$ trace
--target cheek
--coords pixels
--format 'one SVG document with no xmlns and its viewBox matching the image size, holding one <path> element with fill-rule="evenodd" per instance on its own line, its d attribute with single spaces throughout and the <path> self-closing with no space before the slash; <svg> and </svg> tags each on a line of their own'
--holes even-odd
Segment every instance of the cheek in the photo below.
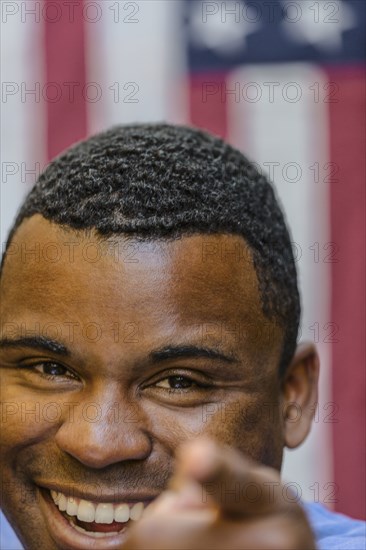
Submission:
<svg viewBox="0 0 366 550">
<path fill-rule="evenodd" d="M 260 461 L 264 461 L 264 457 L 270 453 L 279 430 L 279 407 L 277 402 L 271 402 L 263 398 L 263 395 L 255 397 L 240 394 L 231 397 L 224 401 L 204 404 L 198 407 L 184 408 L 169 408 L 158 406 L 150 409 L 148 405 L 145 410 L 146 416 L 149 420 L 149 430 L 155 440 L 173 452 L 181 442 L 203 435 L 211 437 L 220 443 L 232 446 Z"/>
<path fill-rule="evenodd" d="M 283 440 L 282 425 L 280 411 L 280 404 L 274 399 L 266 399 L 259 396 L 250 400 L 245 407 L 238 407 L 236 416 L 226 414 L 226 422 L 222 432 L 225 442 L 241 451 L 260 463 L 279 469 L 282 461 Z"/>
<path fill-rule="evenodd" d="M 181 442 L 203 435 L 209 436 L 222 444 L 229 445 L 235 448 L 259 462 L 280 470 L 282 456 L 283 444 L 282 425 L 280 415 L 280 407 L 278 401 L 261 396 L 243 396 L 218 403 L 207 403 L 200 407 L 172 410 L 156 407 L 154 415 L 149 414 L 152 420 L 150 428 L 155 439 L 172 453 Z"/>
<path fill-rule="evenodd" d="M 62 410 L 62 400 L 57 400 L 48 396 L 44 395 L 40 392 L 35 393 L 21 385 L 7 383 L 3 385 L 3 390 L 1 393 L 1 433 L 2 437 L 1 456 L 10 451 L 14 455 L 18 449 L 38 442 L 52 436 L 60 424 L 63 415 Z"/>
<path fill-rule="evenodd" d="M 173 454 L 176 448 L 183 442 L 198 436 L 206 431 L 208 423 L 204 421 L 204 412 L 203 407 L 177 408 L 172 408 L 161 406 L 154 406 L 150 403 L 144 406 L 145 418 L 149 418 L 148 425 L 148 429 L 155 441 L 156 441 L 168 450 L 169 454 Z"/>
</svg>

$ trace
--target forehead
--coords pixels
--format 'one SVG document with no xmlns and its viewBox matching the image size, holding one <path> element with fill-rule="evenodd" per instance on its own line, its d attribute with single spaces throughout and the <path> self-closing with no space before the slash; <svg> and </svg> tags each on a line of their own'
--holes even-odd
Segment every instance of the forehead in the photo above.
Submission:
<svg viewBox="0 0 366 550">
<path fill-rule="evenodd" d="M 232 346 L 244 345 L 253 347 L 253 351 L 266 340 L 268 353 L 279 346 L 280 332 L 263 316 L 257 278 L 250 251 L 242 237 L 233 235 L 192 235 L 173 240 L 140 241 L 119 235 L 104 241 L 94 233 L 66 230 L 36 215 L 24 222 L 16 232 L 4 266 L 2 281 L 2 317 L 5 322 L 37 322 L 116 323 L 124 326 L 128 323 L 139 323 L 149 337 L 146 341 L 167 339 L 178 332 L 184 337 L 194 333 L 224 339 Z M 268 340 L 269 331 L 273 337 Z"/>
</svg>

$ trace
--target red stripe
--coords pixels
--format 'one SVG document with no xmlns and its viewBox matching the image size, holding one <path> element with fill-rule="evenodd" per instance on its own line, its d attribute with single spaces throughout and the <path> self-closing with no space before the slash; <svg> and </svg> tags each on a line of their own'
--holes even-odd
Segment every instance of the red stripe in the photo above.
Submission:
<svg viewBox="0 0 366 550">
<path fill-rule="evenodd" d="M 331 264 L 332 272 L 332 320 L 339 325 L 339 342 L 333 345 L 333 398 L 339 409 L 339 423 L 333 425 L 335 481 L 339 485 L 338 498 L 338 510 L 361 519 L 366 517 L 365 478 L 365 421 L 366 417 L 365 402 L 366 389 L 365 378 L 365 244 L 365 127 L 365 78 L 363 70 L 356 68 L 334 68 L 329 71 L 329 80 L 339 86 L 338 93 L 334 96 L 335 102 L 329 104 L 330 116 L 331 160 L 338 165 L 339 171 L 337 175 L 338 181 L 330 184 L 331 200 L 331 231 L 332 239 L 339 247 L 339 262 Z"/>
<path fill-rule="evenodd" d="M 71 144 L 85 137 L 87 133 L 87 120 L 86 103 L 84 98 L 86 78 L 84 37 L 83 0 L 73 3 L 73 11 L 60 3 L 60 10 L 55 7 L 56 2 L 49 0 L 44 0 L 43 12 L 45 23 L 45 41 L 46 77 L 47 87 L 43 89 L 47 99 L 47 147 L 48 159 L 52 159 Z"/>
<path fill-rule="evenodd" d="M 223 138 L 227 138 L 227 102 L 225 96 L 225 91 L 226 73 L 205 73 L 207 74 L 192 75 L 190 78 L 190 122 L 195 126 L 208 131 Z"/>
</svg>

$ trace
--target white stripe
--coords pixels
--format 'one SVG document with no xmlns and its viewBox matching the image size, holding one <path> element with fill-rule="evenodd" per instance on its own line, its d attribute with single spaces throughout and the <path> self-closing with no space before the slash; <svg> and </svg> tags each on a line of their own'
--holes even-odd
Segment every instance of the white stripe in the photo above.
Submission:
<svg viewBox="0 0 366 550">
<path fill-rule="evenodd" d="M 36 177 L 45 164 L 45 105 L 42 101 L 43 61 L 43 23 L 41 12 L 36 12 L 40 7 L 40 2 L 28 1 L 25 11 L 25 2 L 7 2 L 13 13 L 3 10 L 1 27 L 2 106 L 1 135 L 1 240 L 3 244 L 21 202 L 34 183 Z M 26 94 L 30 90 L 36 90 L 36 94 Z M 29 12 L 33 9 L 37 10 L 34 15 Z M 26 173 L 35 169 L 36 174 Z"/>
<path fill-rule="evenodd" d="M 318 487 L 321 499 L 330 494 L 332 487 L 324 485 L 333 481 L 331 450 L 331 423 L 326 423 L 328 414 L 332 412 L 330 389 L 330 344 L 323 342 L 331 331 L 322 329 L 331 320 L 329 310 L 330 292 L 329 263 L 323 262 L 328 252 L 323 248 L 329 241 L 328 185 L 323 181 L 330 171 L 323 168 L 328 160 L 327 109 L 322 92 L 326 79 L 324 74 L 315 67 L 309 65 L 282 64 L 263 66 L 250 66 L 233 72 L 227 85 L 228 89 L 236 91 L 237 96 L 230 96 L 228 102 L 229 134 L 233 143 L 245 152 L 268 173 L 272 169 L 268 163 L 278 163 L 272 170 L 274 181 L 292 232 L 292 238 L 302 255 L 297 263 L 302 297 L 302 340 L 314 341 L 314 330 L 320 329 L 318 348 L 321 360 L 321 375 L 319 409 L 319 421 L 313 424 L 311 435 L 300 449 L 285 453 L 283 476 L 286 480 L 300 483 L 303 498 L 313 500 Z M 319 163 L 320 181 L 316 183 L 314 173 L 318 166 L 313 163 Z M 319 243 L 320 257 L 318 262 L 316 257 L 316 242 Z M 319 101 L 316 95 L 319 88 Z M 312 245 L 315 251 L 309 250 Z"/>
<path fill-rule="evenodd" d="M 101 18 L 95 25 L 86 25 L 87 41 L 87 80 L 97 82 L 103 94 L 100 101 L 88 104 L 89 128 L 92 133 L 117 123 L 152 122 L 167 120 L 178 121 L 187 119 L 186 95 L 181 85 L 184 68 L 183 40 L 181 26 L 181 15 L 182 5 L 181 1 L 149 0 L 141 0 L 132 2 L 105 1 L 101 3 Z"/>
</svg>

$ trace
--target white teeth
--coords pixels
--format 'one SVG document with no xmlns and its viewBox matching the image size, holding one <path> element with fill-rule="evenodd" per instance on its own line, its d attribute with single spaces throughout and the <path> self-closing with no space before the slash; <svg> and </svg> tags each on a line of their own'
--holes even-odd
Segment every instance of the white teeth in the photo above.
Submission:
<svg viewBox="0 0 366 550">
<path fill-rule="evenodd" d="M 120 503 L 113 504 L 111 503 L 97 503 L 73 497 L 68 497 L 62 493 L 51 490 L 51 496 L 54 502 L 61 512 L 65 512 L 72 517 L 76 517 L 81 521 L 90 523 L 95 522 L 101 524 L 111 524 L 115 521 L 121 523 L 125 523 L 131 520 L 136 521 L 140 519 L 144 510 L 144 502 L 139 502 L 134 504 Z M 97 532 L 96 537 L 101 536 Z"/>
<path fill-rule="evenodd" d="M 80 500 L 79 507 L 78 505 L 77 517 L 80 521 L 89 522 L 93 522 L 95 518 L 95 505 L 92 503 L 84 500 Z"/>
<path fill-rule="evenodd" d="M 71 516 L 77 516 L 79 506 L 75 498 L 69 498 L 71 497 L 67 498 L 67 504 L 66 513 Z"/>
<path fill-rule="evenodd" d="M 98 503 L 95 513 L 95 520 L 93 520 L 97 523 L 107 524 L 111 524 L 113 522 L 114 518 L 114 509 L 113 504 L 105 503 L 100 503 L 99 505 Z"/>
<path fill-rule="evenodd" d="M 114 520 L 117 522 L 126 522 L 129 520 L 130 516 L 130 510 L 128 504 L 118 504 L 114 511 Z"/>
<path fill-rule="evenodd" d="M 59 498 L 60 493 L 58 493 L 55 491 L 51 490 L 51 495 L 55 503 L 57 503 Z"/>
<path fill-rule="evenodd" d="M 60 493 L 59 492 L 59 496 L 57 504 L 60 511 L 66 511 L 67 505 L 67 500 L 66 496 Z"/>
<path fill-rule="evenodd" d="M 142 515 L 144 508 L 144 506 L 142 502 L 138 502 L 140 503 L 137 503 L 131 508 L 130 513 L 130 519 L 136 521 L 140 519 Z"/>
</svg>

